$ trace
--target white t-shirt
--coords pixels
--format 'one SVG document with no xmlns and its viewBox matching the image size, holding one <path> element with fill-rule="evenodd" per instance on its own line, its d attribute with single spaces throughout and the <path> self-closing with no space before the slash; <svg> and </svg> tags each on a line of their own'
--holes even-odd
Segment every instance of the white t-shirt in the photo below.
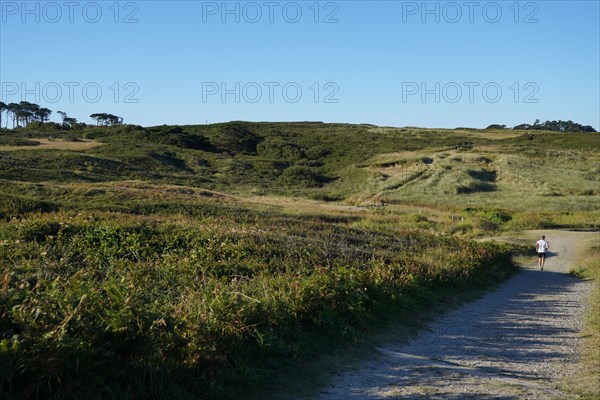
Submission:
<svg viewBox="0 0 600 400">
<path fill-rule="evenodd" d="M 548 248 L 549 247 L 547 242 L 545 240 L 541 239 L 536 242 L 536 244 L 537 252 L 541 253 L 545 253 Z"/>
</svg>

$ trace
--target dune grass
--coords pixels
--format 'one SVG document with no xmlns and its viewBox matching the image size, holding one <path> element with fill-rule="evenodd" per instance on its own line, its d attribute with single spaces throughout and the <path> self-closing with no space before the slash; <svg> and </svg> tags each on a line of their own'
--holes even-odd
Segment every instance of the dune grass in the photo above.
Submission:
<svg viewBox="0 0 600 400">
<path fill-rule="evenodd" d="M 240 194 L 262 194 L 349 202 L 360 206 L 381 201 L 410 205 L 427 204 L 465 208 L 480 205 L 492 209 L 506 209 L 524 212 L 536 207 L 536 211 L 593 211 L 599 208 L 599 168 L 600 134 L 578 134 L 551 132 L 490 131 L 405 128 L 381 128 L 365 125 L 310 123 L 233 123 L 192 126 L 166 126 L 145 128 L 133 126 L 107 128 L 89 127 L 82 131 L 42 132 L 37 128 L 0 132 L 0 142 L 45 142 L 51 134 L 59 145 L 71 143 L 77 146 L 103 143 L 99 146 L 69 152 L 58 149 L 30 152 L 18 150 L 0 152 L 0 179 L 31 182 L 106 182 L 128 180 L 139 180 L 189 186 Z M 17 148 L 41 148 L 47 144 Z"/>
<path fill-rule="evenodd" d="M 86 150 L 101 145 L 101 143 L 91 140 L 70 140 L 46 138 L 38 138 L 34 140 L 23 139 L 14 141 L 8 140 L 5 138 L 3 142 L 7 144 L 3 144 L 0 140 L 0 151 L 31 150 L 47 150 L 51 149 L 64 150 Z"/>
<path fill-rule="evenodd" d="M 583 356 L 579 363 L 576 378 L 569 381 L 565 386 L 567 390 L 582 399 L 587 399 L 591 400 L 600 398 L 600 295 L 600 246 L 597 244 L 587 251 L 584 257 L 577 266 L 573 267 L 570 273 L 582 279 L 588 279 L 593 281 L 593 288 L 588 301 L 588 313 L 583 334 L 584 338 L 584 343 Z"/>
</svg>

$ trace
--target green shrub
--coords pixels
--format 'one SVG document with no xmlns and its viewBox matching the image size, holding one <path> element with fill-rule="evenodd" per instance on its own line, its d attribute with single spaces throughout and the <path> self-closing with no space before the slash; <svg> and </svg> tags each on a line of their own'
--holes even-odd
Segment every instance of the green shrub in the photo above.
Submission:
<svg viewBox="0 0 600 400">
<path fill-rule="evenodd" d="M 288 162 L 291 162 L 302 159 L 304 156 L 302 149 L 298 146 L 292 143 L 285 142 L 280 139 L 268 139 L 257 145 L 257 151 L 260 156 L 277 159 L 282 159 Z"/>
<path fill-rule="evenodd" d="M 317 160 L 325 157 L 332 152 L 331 151 L 331 150 L 323 146 L 315 146 L 306 150 L 305 153 L 306 157 L 312 160 Z"/>
<path fill-rule="evenodd" d="M 36 146 L 40 144 L 40 142 L 35 140 L 28 139 L 16 137 L 11 137 L 7 135 L 0 135 L 0 146 Z"/>
<path fill-rule="evenodd" d="M 379 319 L 390 319 L 395 311 L 402 314 L 419 304 L 431 304 L 447 290 L 483 285 L 512 271 L 509 249 L 503 245 L 467 242 L 410 231 L 385 233 L 372 230 L 348 228 L 348 218 L 287 217 L 271 214 L 258 218 L 238 210 L 230 214 L 222 207 L 216 216 L 199 218 L 64 213 L 33 215 L 22 220 L 5 222 L 0 227 L 0 374 L 0 393 L 7 398 L 32 395 L 36 398 L 101 398 L 107 393 L 116 398 L 239 398 L 252 386 L 267 379 L 279 366 L 339 343 L 351 341 L 360 332 L 366 332 Z M 429 254 L 441 248 L 441 256 L 430 262 Z"/>
<path fill-rule="evenodd" d="M 509 213 L 501 211 L 489 211 L 484 214 L 486 219 L 495 224 L 501 225 L 506 223 L 512 220 L 512 216 Z"/>
<path fill-rule="evenodd" d="M 208 139 L 200 134 L 186 132 L 182 127 L 176 126 L 165 126 L 163 127 L 156 127 L 148 130 L 147 137 L 151 140 L 161 144 L 169 145 L 187 149 L 213 151 L 213 147 Z"/>
<path fill-rule="evenodd" d="M 318 169 L 309 167 L 299 166 L 293 166 L 286 169 L 280 177 L 280 181 L 285 184 L 291 186 L 310 188 L 323 186 L 329 179 L 322 175 Z"/>
<path fill-rule="evenodd" d="M 457 186 L 455 190 L 456 194 L 470 194 L 484 192 L 492 192 L 497 190 L 496 185 L 485 182 L 471 182 L 466 185 Z"/>
<path fill-rule="evenodd" d="M 214 127 L 210 141 L 217 149 L 234 154 L 239 152 L 246 153 L 256 153 L 258 144 L 262 141 L 262 138 L 250 130 L 248 126 L 242 123 L 237 123 L 234 122 L 230 123 L 218 125 Z"/>
<path fill-rule="evenodd" d="M 27 213 L 40 211 L 41 212 L 49 212 L 57 209 L 57 206 L 49 202 L 42 201 L 16 195 L 0 194 L 0 218 L 5 218 L 12 217 Z"/>
</svg>

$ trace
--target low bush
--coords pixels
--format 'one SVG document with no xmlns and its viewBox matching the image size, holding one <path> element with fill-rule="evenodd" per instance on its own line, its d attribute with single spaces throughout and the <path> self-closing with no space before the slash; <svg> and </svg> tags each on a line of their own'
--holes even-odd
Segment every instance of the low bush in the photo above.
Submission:
<svg viewBox="0 0 600 400">
<path fill-rule="evenodd" d="M 279 366 L 295 359 L 304 359 L 320 349 L 352 340 L 359 332 L 367 332 L 377 320 L 387 320 L 418 305 L 431 304 L 454 288 L 480 287 L 513 271 L 508 247 L 498 245 L 468 242 L 409 231 L 388 234 L 364 229 L 348 228 L 346 223 L 305 217 L 249 216 L 245 222 L 237 213 L 202 218 L 143 216 L 59 212 L 55 214 L 39 214 L 0 225 L 0 395 L 5 398 L 102 398 L 109 392 L 113 398 L 237 398 L 257 382 L 265 381 Z M 442 256 L 434 260 L 422 256 L 441 249 Z"/>
<path fill-rule="evenodd" d="M 291 166 L 284 171 L 279 180 L 286 185 L 294 187 L 314 188 L 323 186 L 329 179 L 321 174 L 320 170 L 316 168 L 301 166 Z"/>
<path fill-rule="evenodd" d="M 16 195 L 0 194 L 0 218 L 6 218 L 19 216 L 21 214 L 29 213 L 38 211 L 43 212 L 49 212 L 57 209 L 57 206 L 51 203 Z"/>
</svg>

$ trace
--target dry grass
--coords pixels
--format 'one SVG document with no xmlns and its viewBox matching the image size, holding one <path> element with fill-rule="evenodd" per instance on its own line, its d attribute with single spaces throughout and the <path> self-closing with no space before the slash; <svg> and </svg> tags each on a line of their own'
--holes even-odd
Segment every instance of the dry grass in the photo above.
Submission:
<svg viewBox="0 0 600 400">
<path fill-rule="evenodd" d="M 596 240 L 595 246 L 587 251 L 579 266 L 572 269 L 571 273 L 584 279 L 590 279 L 594 281 L 594 287 L 588 301 L 588 316 L 583 334 L 584 338 L 583 353 L 583 357 L 580 361 L 577 370 L 576 378 L 566 382 L 567 388 L 581 399 L 587 399 L 591 400 L 600 398 L 600 249 Z"/>
<path fill-rule="evenodd" d="M 493 140 L 505 139 L 518 137 L 524 134 L 524 131 L 514 131 L 509 129 L 503 130 L 479 130 L 457 129 L 451 129 L 435 128 L 435 131 L 446 134 L 452 134 L 476 138 L 481 138 Z M 416 135 L 421 134 L 429 129 L 406 127 L 408 128 L 384 127 L 374 127 L 369 129 L 370 132 L 385 134 L 404 133 L 409 132 Z"/>
<path fill-rule="evenodd" d="M 536 149 L 520 151 L 496 146 L 488 149 L 484 147 L 463 151 L 459 150 L 400 152 L 377 155 L 358 167 L 367 176 L 362 193 L 354 196 L 355 201 L 366 202 L 376 199 L 395 203 L 444 205 L 458 207 L 487 207 L 508 209 L 518 211 L 596 211 L 600 205 L 600 176 L 594 166 L 600 164 L 600 157 L 592 152 L 570 151 L 553 151 Z"/>
<path fill-rule="evenodd" d="M 34 140 L 40 143 L 35 146 L 0 146 L 0 151 L 30 150 L 69 150 L 73 151 L 80 150 L 87 150 L 102 145 L 100 142 L 93 140 L 87 140 L 69 141 L 61 139 L 39 139 L 37 138 Z"/>
</svg>

